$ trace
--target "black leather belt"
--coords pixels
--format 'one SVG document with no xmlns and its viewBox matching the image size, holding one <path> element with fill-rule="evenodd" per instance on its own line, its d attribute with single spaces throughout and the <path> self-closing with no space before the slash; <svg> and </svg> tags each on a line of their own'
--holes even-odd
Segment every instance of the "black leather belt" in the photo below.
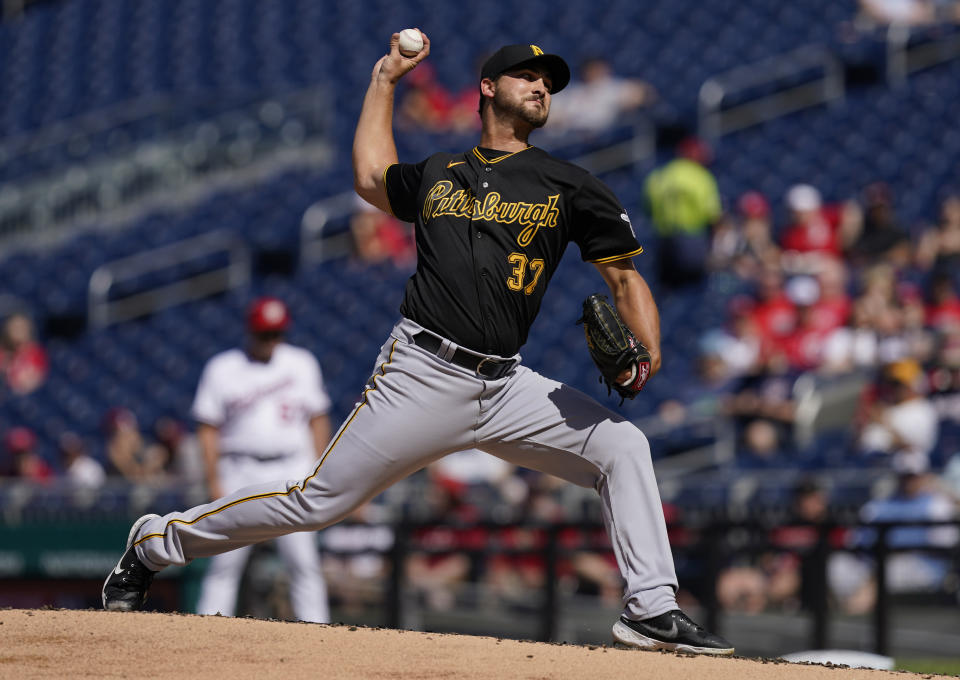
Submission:
<svg viewBox="0 0 960 680">
<path fill-rule="evenodd" d="M 509 373 L 516 366 L 517 361 L 513 359 L 497 359 L 458 348 L 448 362 L 474 372 L 483 377 L 491 379 L 498 379 Z M 437 356 L 442 344 L 441 339 L 429 333 L 421 331 L 413 335 L 413 342 L 420 347 Z"/>
</svg>

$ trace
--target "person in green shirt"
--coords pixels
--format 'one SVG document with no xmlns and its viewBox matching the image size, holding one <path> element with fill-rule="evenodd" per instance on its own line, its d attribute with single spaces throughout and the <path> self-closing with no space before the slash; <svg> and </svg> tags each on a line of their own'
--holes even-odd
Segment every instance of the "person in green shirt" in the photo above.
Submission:
<svg viewBox="0 0 960 680">
<path fill-rule="evenodd" d="M 707 167 L 711 160 L 711 151 L 705 143 L 695 138 L 687 138 L 678 145 L 675 158 L 665 165 L 651 172 L 645 181 L 643 192 L 644 203 L 658 236 L 658 261 L 660 282 L 667 287 L 675 288 L 698 282 L 705 276 L 710 240 L 710 227 L 721 217 L 722 207 L 716 180 Z"/>
</svg>

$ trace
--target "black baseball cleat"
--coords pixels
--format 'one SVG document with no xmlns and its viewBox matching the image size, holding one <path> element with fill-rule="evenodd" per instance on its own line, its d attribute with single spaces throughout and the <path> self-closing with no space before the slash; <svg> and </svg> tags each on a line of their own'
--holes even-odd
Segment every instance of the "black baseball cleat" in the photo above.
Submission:
<svg viewBox="0 0 960 680">
<path fill-rule="evenodd" d="M 128 535 L 125 552 L 114 569 L 107 576 L 102 589 L 102 601 L 105 610 L 132 611 L 141 609 L 146 600 L 146 595 L 156 572 L 147 568 L 136 555 L 133 544 L 142 525 L 152 519 L 160 517 L 155 514 L 148 514 L 138 519 L 132 527 Z"/>
<path fill-rule="evenodd" d="M 650 650 L 665 650 L 697 654 L 732 655 L 735 650 L 731 644 L 719 636 L 711 633 L 697 624 L 679 610 L 672 610 L 661 615 L 640 621 L 630 620 L 623 616 L 614 624 L 612 631 L 615 640 L 625 645 Z"/>
</svg>

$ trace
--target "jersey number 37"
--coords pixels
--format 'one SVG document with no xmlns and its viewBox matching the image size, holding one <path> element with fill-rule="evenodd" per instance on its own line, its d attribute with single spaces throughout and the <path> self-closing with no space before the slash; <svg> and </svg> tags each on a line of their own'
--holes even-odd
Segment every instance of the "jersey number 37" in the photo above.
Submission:
<svg viewBox="0 0 960 680">
<path fill-rule="evenodd" d="M 523 291 L 526 295 L 530 295 L 536 287 L 545 264 L 543 259 L 537 258 L 530 260 L 525 254 L 514 252 L 506 257 L 513 268 L 510 276 L 507 280 L 507 285 L 510 290 L 519 291 Z M 530 272 L 530 281 L 524 286 L 524 281 L 526 277 L 528 267 Z"/>
</svg>

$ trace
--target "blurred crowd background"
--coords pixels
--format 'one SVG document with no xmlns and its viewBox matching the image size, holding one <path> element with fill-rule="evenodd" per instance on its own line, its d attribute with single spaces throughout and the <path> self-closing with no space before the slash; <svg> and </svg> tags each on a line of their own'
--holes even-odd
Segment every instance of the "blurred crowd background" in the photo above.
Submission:
<svg viewBox="0 0 960 680">
<path fill-rule="evenodd" d="M 363 205 L 351 195 L 350 142 L 369 74 L 392 32 L 417 25 L 432 38 L 432 56 L 402 83 L 396 104 L 400 159 L 415 162 L 436 151 L 467 148 L 477 141 L 477 64 L 503 42 L 533 42 L 566 58 L 576 72 L 534 143 L 591 169 L 614 189 L 632 217 L 645 252 L 635 260 L 661 304 L 664 368 L 637 399 L 618 408 L 650 437 L 687 606 L 716 605 L 728 613 L 796 612 L 811 606 L 803 556 L 817 540 L 810 527 L 830 522 L 829 601 L 838 615 L 867 615 L 877 604 L 873 565 L 858 549 L 874 544 L 869 522 L 957 519 L 960 476 L 960 3 L 937 0 L 705 1 L 493 4 L 283 0 L 48 0 L 5 4 L 0 39 L 0 529 L 70 522 L 85 526 L 177 509 L 205 500 L 203 472 L 188 410 L 203 364 L 214 353 L 243 342 L 243 309 L 257 295 L 275 295 L 289 304 L 294 322 L 289 340 L 317 354 L 339 423 L 351 410 L 397 313 L 403 285 L 415 264 L 411 228 Z M 546 578 L 543 525 L 562 524 L 561 591 L 616 610 L 622 589 L 592 494 L 478 453 L 462 451 L 416 474 L 320 537 L 335 615 L 360 617 L 384 597 L 396 522 L 417 522 L 406 568 L 410 595 L 424 611 L 453 612 L 498 601 L 519 610 L 535 607 Z M 599 384 L 575 323 L 582 298 L 603 288 L 602 279 L 571 250 L 556 274 L 523 354 L 527 365 L 619 407 Z M 959 589 L 956 526 L 900 528 L 887 538 L 901 549 L 887 567 L 886 589 L 955 608 Z M 709 580 L 699 530 L 710 522 L 749 519 L 769 529 L 760 550 L 729 539 Z M 0 547 L 0 573 L 8 583 L 34 575 L 12 545 Z"/>
</svg>

